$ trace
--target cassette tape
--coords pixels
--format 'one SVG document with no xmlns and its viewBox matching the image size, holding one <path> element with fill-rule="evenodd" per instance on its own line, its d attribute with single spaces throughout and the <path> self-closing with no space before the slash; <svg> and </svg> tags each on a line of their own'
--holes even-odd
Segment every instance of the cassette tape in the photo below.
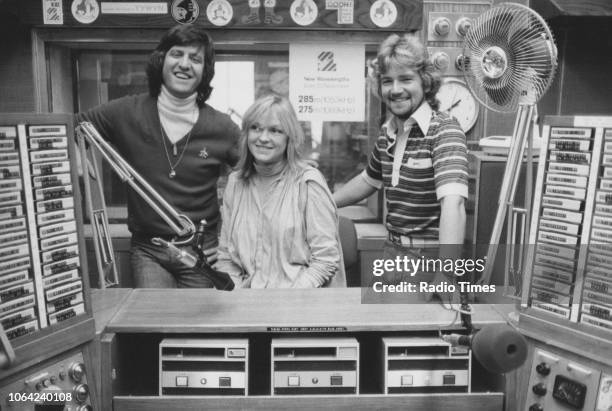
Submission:
<svg viewBox="0 0 612 411">
<path fill-rule="evenodd" d="M 582 201 L 576 200 L 565 199 L 552 197 L 544 195 L 542 198 L 542 206 L 557 207 L 565 210 L 572 211 L 580 211 L 582 206 Z"/>
<path fill-rule="evenodd" d="M 28 137 L 54 136 L 66 136 L 66 125 L 33 125 L 28 127 Z"/>
<path fill-rule="evenodd" d="M 13 231 L 25 230 L 27 226 L 26 227 L 26 222 L 25 217 L 21 217 L 13 219 L 0 221 L 0 233 L 5 233 Z"/>
<path fill-rule="evenodd" d="M 534 276 L 532 279 L 532 286 L 552 291 L 558 293 L 562 294 L 567 295 L 571 294 L 572 292 L 573 285 L 554 280 L 541 277 Z"/>
<path fill-rule="evenodd" d="M 81 314 L 85 313 L 85 309 L 83 304 L 70 307 L 58 312 L 52 313 L 48 315 L 49 322 L 50 326 L 58 323 L 69 319 Z"/>
<path fill-rule="evenodd" d="M 35 190 L 35 200 L 39 201 L 46 200 L 57 199 L 61 198 L 70 197 L 73 195 L 73 189 L 71 184 L 67 186 L 58 186 L 39 189 Z"/>
<path fill-rule="evenodd" d="M 574 277 L 574 271 L 570 272 L 562 270 L 557 267 L 550 267 L 542 266 L 535 264 L 533 267 L 533 274 L 538 276 L 550 278 L 562 281 L 568 283 L 573 283 Z"/>
<path fill-rule="evenodd" d="M 583 215 L 582 213 L 576 212 L 567 211 L 562 209 L 557 209 L 546 207 L 542 209 L 542 217 L 550 219 L 565 221 L 576 224 L 582 224 Z"/>
<path fill-rule="evenodd" d="M 58 174 L 42 176 L 38 176 L 33 178 L 33 185 L 34 189 L 51 187 L 63 185 L 71 185 L 71 176 L 67 173 L 63 174 Z"/>
<path fill-rule="evenodd" d="M 30 252 L 29 245 L 26 243 L 17 245 L 4 248 L 0 248 L 0 261 L 4 261 L 21 257 L 28 256 Z"/>
<path fill-rule="evenodd" d="M 539 265 L 545 266 L 549 266 L 553 267 L 570 272 L 573 272 L 575 268 L 575 260 L 565 260 L 565 259 L 550 255 L 542 254 L 537 253 L 535 257 L 535 263 Z"/>
<path fill-rule="evenodd" d="M 35 302 L 35 295 L 28 295 L 23 297 L 0 304 L 0 318 L 2 318 L 9 314 L 14 312 L 20 310 L 33 306 Z"/>
<path fill-rule="evenodd" d="M 586 189 L 574 188 L 565 186 L 551 185 L 546 185 L 545 192 L 546 195 L 557 196 L 575 199 L 580 200 L 584 200 L 586 193 Z"/>
<path fill-rule="evenodd" d="M 593 226 L 599 228 L 612 230 L 612 219 L 608 216 L 603 216 L 596 214 L 593 217 Z"/>
<path fill-rule="evenodd" d="M 612 243 L 612 231 L 607 230 L 605 229 L 592 227 L 594 228 L 591 231 L 591 236 L 590 240 L 595 242 L 599 242 Z"/>
<path fill-rule="evenodd" d="M 612 191 L 612 180 L 606 179 L 602 179 L 600 182 L 599 188 L 603 190 L 605 190 Z"/>
<path fill-rule="evenodd" d="M 583 302 L 590 302 L 602 304 L 608 306 L 612 306 L 612 295 L 589 290 L 587 289 L 583 289 Z"/>
<path fill-rule="evenodd" d="M 612 178 L 612 168 L 610 167 L 604 167 L 602 177 L 605 178 Z"/>
<path fill-rule="evenodd" d="M 0 151 L 14 151 L 15 149 L 15 140 L 13 139 L 6 139 L 4 140 L 0 140 Z"/>
<path fill-rule="evenodd" d="M 5 330 L 14 327 L 37 319 L 35 312 L 33 308 L 27 308 L 27 309 L 20 311 L 15 312 L 1 319 L 0 323 Z"/>
<path fill-rule="evenodd" d="M 9 288 L 4 289 L 0 291 L 0 303 L 4 303 L 8 301 L 30 295 L 34 293 L 34 285 L 32 281 L 16 285 Z"/>
<path fill-rule="evenodd" d="M 539 224 L 540 229 L 553 231 L 560 232 L 565 234 L 574 235 L 579 235 L 579 225 L 573 224 L 552 220 L 545 219 L 541 218 Z"/>
<path fill-rule="evenodd" d="M 603 154 L 602 159 L 602 165 L 607 166 L 608 166 L 612 165 L 612 154 Z"/>
<path fill-rule="evenodd" d="M 569 151 L 562 151 L 552 150 L 549 154 L 549 159 L 551 162 L 562 163 L 566 163 L 580 165 L 586 165 L 590 164 L 591 157 L 590 153 L 575 152 Z"/>
<path fill-rule="evenodd" d="M 594 209 L 594 213 L 598 215 L 607 216 L 608 218 L 612 218 L 612 205 L 598 204 L 596 204 Z"/>
<path fill-rule="evenodd" d="M 8 192 L 0 193 L 0 206 L 6 206 L 14 204 L 18 204 L 22 202 L 22 195 L 20 191 L 15 191 L 11 192 Z"/>
<path fill-rule="evenodd" d="M 568 185 L 581 188 L 585 188 L 587 185 L 587 177 L 581 176 L 577 176 L 560 174 L 556 174 L 548 173 L 546 177 L 546 183 L 554 185 L 556 184 L 561 185 Z"/>
<path fill-rule="evenodd" d="M 5 166 L 19 164 L 19 153 L 17 152 L 0 152 L 0 166 L 3 167 Z"/>
<path fill-rule="evenodd" d="M 607 267 L 589 266 L 587 266 L 586 271 L 586 276 L 590 278 L 600 278 L 608 280 L 612 280 L 612 272 L 609 271 Z"/>
<path fill-rule="evenodd" d="M 0 275 L 6 274 L 15 271 L 22 270 L 30 268 L 30 260 L 29 256 L 25 257 L 0 263 Z"/>
<path fill-rule="evenodd" d="M 16 127 L 12 126 L 0 126 L 0 138 L 16 138 L 17 136 L 17 132 Z"/>
<path fill-rule="evenodd" d="M 568 248 L 552 244 L 544 243 L 537 243 L 536 246 L 536 252 L 539 254 L 546 254 L 572 261 L 576 259 L 576 249 L 572 248 Z"/>
<path fill-rule="evenodd" d="M 612 294 L 612 282 L 610 282 L 603 280 L 591 278 L 586 278 L 584 284 L 583 290 L 589 290 L 605 294 Z"/>
<path fill-rule="evenodd" d="M 583 323 L 595 326 L 609 330 L 612 330 L 612 322 L 608 321 L 583 313 L 580 320 Z"/>
<path fill-rule="evenodd" d="M 588 254 L 587 263 L 590 266 L 608 267 L 612 267 L 612 257 L 610 257 L 592 252 Z"/>
<path fill-rule="evenodd" d="M 9 219 L 10 219 L 23 216 L 23 207 L 20 205 L 14 205 L 6 207 L 0 208 L 0 220 Z"/>
<path fill-rule="evenodd" d="M 608 191 L 598 190 L 596 192 L 596 201 L 597 203 L 601 203 L 609 205 L 612 205 L 612 191 Z"/>
<path fill-rule="evenodd" d="M 67 246 L 51 250 L 52 251 L 46 251 L 41 254 L 42 263 L 46 264 L 47 263 L 63 260 L 74 257 L 78 256 L 79 251 L 78 248 L 78 244 Z"/>
<path fill-rule="evenodd" d="M 79 270 L 75 269 L 70 271 L 47 277 L 43 278 L 43 288 L 45 289 L 52 288 L 65 283 L 77 280 L 80 278 Z"/>
<path fill-rule="evenodd" d="M 15 327 L 10 329 L 5 330 L 6 335 L 9 340 L 12 340 L 24 336 L 32 334 L 38 330 L 38 323 L 36 319 L 32 321 Z"/>
<path fill-rule="evenodd" d="M 55 162 L 51 162 L 39 163 L 32 164 L 32 176 L 41 176 L 45 175 L 66 173 L 70 172 L 70 166 L 69 161 L 59 161 Z"/>
<path fill-rule="evenodd" d="M 583 313 L 608 321 L 612 321 L 612 308 L 605 307 L 597 304 L 589 303 L 584 303 L 581 307 Z"/>
<path fill-rule="evenodd" d="M 73 221 L 60 222 L 60 223 L 48 225 L 39 228 L 40 239 L 44 239 L 48 237 L 57 235 L 64 234 L 76 231 L 76 223 L 73 219 Z"/>
<path fill-rule="evenodd" d="M 558 306 L 553 304 L 540 302 L 538 301 L 534 301 L 531 303 L 531 307 L 537 309 L 542 310 L 547 312 L 561 317 L 569 320 L 570 313 L 570 309 Z"/>
<path fill-rule="evenodd" d="M 565 163 L 556 163 L 552 162 L 548 164 L 548 171 L 555 173 L 566 173 L 574 175 L 587 176 L 589 175 L 589 165 L 581 165 Z"/>
<path fill-rule="evenodd" d="M 30 159 L 32 163 L 48 162 L 53 161 L 63 161 L 68 159 L 68 154 L 66 149 L 60 149 L 56 150 L 50 150 L 30 151 Z"/>
<path fill-rule="evenodd" d="M 588 248 L 590 252 L 594 252 L 595 253 L 612 255 L 612 243 L 602 242 L 597 242 L 589 241 L 589 243 Z"/>
<path fill-rule="evenodd" d="M 36 203 L 36 213 L 43 213 L 65 209 L 74 209 L 74 200 L 70 197 L 66 197 L 68 198 L 56 199 L 54 200 L 40 201 Z"/>
<path fill-rule="evenodd" d="M 21 172 L 19 166 L 20 165 L 6 165 L 4 166 L 0 165 L 0 179 L 22 178 L 21 177 Z"/>
<path fill-rule="evenodd" d="M 26 270 L 15 272 L 16 273 L 7 274 L 0 276 L 0 289 L 4 289 L 28 280 L 29 278 L 29 272 Z"/>
<path fill-rule="evenodd" d="M 27 231 L 21 231 L 19 232 L 14 232 L 0 235 L 0 247 L 4 247 L 25 242 L 28 240 L 28 236 Z"/>
<path fill-rule="evenodd" d="M 577 245 L 578 237 L 561 234 L 559 233 L 540 230 L 538 233 L 538 241 L 546 242 L 573 247 Z"/>
<path fill-rule="evenodd" d="M 68 283 L 45 291 L 45 295 L 47 302 L 50 302 L 61 298 L 68 295 L 73 294 L 77 292 L 81 292 L 82 288 L 82 284 L 80 280 L 79 280 L 72 283 Z"/>
<path fill-rule="evenodd" d="M 77 242 L 77 237 L 76 233 L 71 233 L 64 235 L 56 236 L 41 240 L 40 242 L 41 250 L 45 251 L 59 247 L 69 245 Z"/>
<path fill-rule="evenodd" d="M 43 226 L 49 224 L 62 221 L 73 220 L 75 219 L 74 209 L 68 209 L 46 213 L 38 214 L 37 217 L 37 222 L 39 226 Z"/>
<path fill-rule="evenodd" d="M 73 258 L 75 257 L 63 260 L 49 264 L 43 265 L 43 276 L 55 275 L 56 274 L 78 268 L 80 264 L 79 258 Z"/>
<path fill-rule="evenodd" d="M 35 138 L 29 138 L 30 149 L 35 150 L 45 150 L 54 149 L 67 148 L 67 137 L 39 137 Z"/>
<path fill-rule="evenodd" d="M 536 301 L 558 305 L 567 308 L 569 308 L 571 300 L 571 295 L 560 294 L 547 289 L 541 289 L 532 287 L 531 294 L 531 298 Z"/>
<path fill-rule="evenodd" d="M 22 184 L 21 179 L 2 179 L 4 180 L 0 180 L 0 192 L 13 191 L 21 191 L 22 189 Z"/>
<path fill-rule="evenodd" d="M 47 313 L 53 313 L 78 304 L 83 302 L 83 294 L 79 292 L 65 296 L 46 304 Z"/>
<path fill-rule="evenodd" d="M 551 131 L 550 136 L 552 138 L 564 138 L 583 139 L 587 139 L 591 138 L 592 133 L 592 129 L 588 128 L 580 128 L 558 127 L 551 127 Z"/>
<path fill-rule="evenodd" d="M 590 151 L 590 147 L 591 141 L 589 140 L 560 139 L 552 138 L 550 140 L 549 147 L 550 149 L 560 151 Z"/>
</svg>

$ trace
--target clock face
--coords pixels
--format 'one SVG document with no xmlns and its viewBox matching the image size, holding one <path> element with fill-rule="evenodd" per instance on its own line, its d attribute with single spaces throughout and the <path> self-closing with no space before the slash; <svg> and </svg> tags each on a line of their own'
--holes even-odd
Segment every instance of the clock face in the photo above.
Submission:
<svg viewBox="0 0 612 411">
<path fill-rule="evenodd" d="M 445 79 L 442 84 L 437 95 L 440 105 L 439 111 L 443 112 L 447 112 L 452 116 L 456 118 L 464 132 L 469 131 L 474 125 L 478 117 L 479 111 L 479 105 L 463 81 L 456 79 Z"/>
</svg>

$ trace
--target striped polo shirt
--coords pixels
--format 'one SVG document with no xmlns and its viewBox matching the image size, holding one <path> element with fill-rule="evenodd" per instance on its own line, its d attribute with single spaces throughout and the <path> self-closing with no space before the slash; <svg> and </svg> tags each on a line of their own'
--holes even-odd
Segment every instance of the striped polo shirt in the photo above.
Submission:
<svg viewBox="0 0 612 411">
<path fill-rule="evenodd" d="M 408 136 L 399 171 L 399 181 L 394 187 L 391 183 L 399 119 L 393 116 L 382 126 L 381 135 L 376 142 L 363 176 L 367 182 L 377 188 L 384 187 L 387 207 L 386 227 L 392 233 L 438 239 L 439 233 L 440 201 L 444 196 L 454 194 L 468 198 L 468 167 L 466 138 L 457 121 L 447 113 L 433 111 L 425 101 L 405 123 Z"/>
</svg>

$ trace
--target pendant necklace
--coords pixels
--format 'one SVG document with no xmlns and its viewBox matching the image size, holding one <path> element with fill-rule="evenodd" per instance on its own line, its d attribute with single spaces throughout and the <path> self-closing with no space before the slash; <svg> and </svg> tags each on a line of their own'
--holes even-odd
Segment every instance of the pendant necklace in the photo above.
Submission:
<svg viewBox="0 0 612 411">
<path fill-rule="evenodd" d="M 164 146 L 164 150 L 170 169 L 169 178 L 173 179 L 176 175 L 176 171 L 175 170 L 178 166 L 182 159 L 184 155 L 190 139 L 193 129 L 189 131 L 189 132 L 186 138 L 185 144 L 183 148 L 177 161 L 173 164 L 170 158 L 167 146 L 166 141 L 167 136 L 164 130 L 162 125 L 160 123 L 160 128 L 163 146 Z M 173 148 L 173 155 L 175 156 L 177 155 L 176 146 L 174 143 Z"/>
</svg>

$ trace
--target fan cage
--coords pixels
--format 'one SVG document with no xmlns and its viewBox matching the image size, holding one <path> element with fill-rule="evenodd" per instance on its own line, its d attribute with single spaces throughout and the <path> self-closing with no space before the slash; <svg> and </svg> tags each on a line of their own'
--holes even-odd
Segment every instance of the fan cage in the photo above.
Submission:
<svg viewBox="0 0 612 411">
<path fill-rule="evenodd" d="M 493 7 L 476 18 L 466 35 L 463 52 L 465 58 L 463 66 L 465 80 L 476 99 L 489 109 L 499 112 L 515 112 L 520 104 L 535 104 L 545 94 L 553 80 L 557 64 L 556 48 L 553 36 L 548 26 L 542 17 L 526 6 L 514 3 L 502 3 Z M 493 76 L 484 69 L 489 66 L 496 67 L 496 59 L 490 59 L 490 55 L 496 55 L 495 48 L 500 49 L 505 57 L 505 64 L 497 63 L 502 73 L 497 77 Z"/>
</svg>

